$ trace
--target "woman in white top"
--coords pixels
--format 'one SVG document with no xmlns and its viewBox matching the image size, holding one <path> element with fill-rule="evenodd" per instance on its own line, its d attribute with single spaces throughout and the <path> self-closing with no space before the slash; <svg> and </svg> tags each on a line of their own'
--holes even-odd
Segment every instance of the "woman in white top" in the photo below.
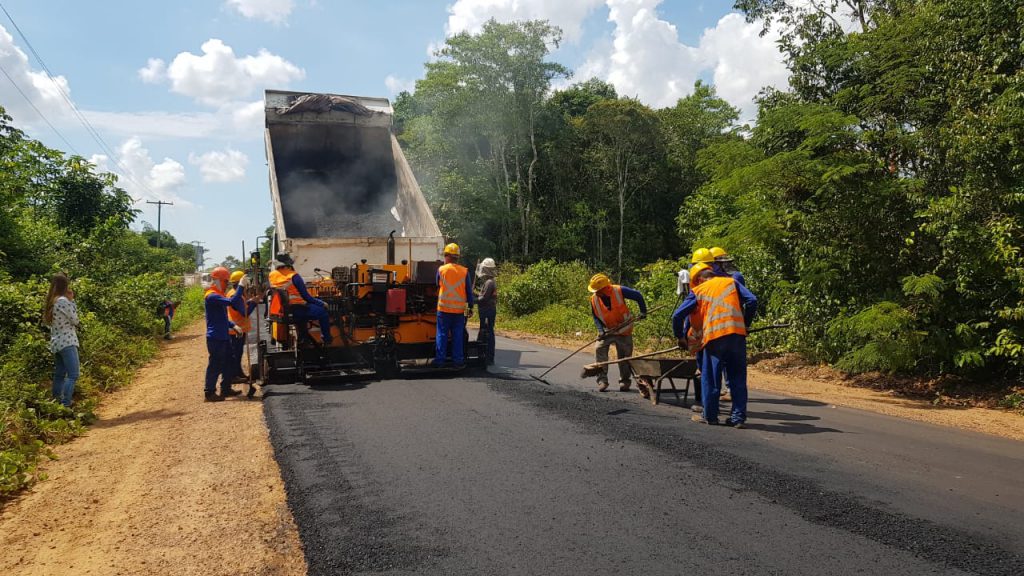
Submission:
<svg viewBox="0 0 1024 576">
<path fill-rule="evenodd" d="M 53 376 L 52 395 L 65 406 L 71 406 L 75 383 L 79 377 L 79 343 L 76 331 L 79 322 L 73 291 L 70 287 L 68 277 L 61 272 L 53 276 L 46 302 L 43 321 L 51 328 L 50 350 L 55 356 L 55 368 Z"/>
</svg>

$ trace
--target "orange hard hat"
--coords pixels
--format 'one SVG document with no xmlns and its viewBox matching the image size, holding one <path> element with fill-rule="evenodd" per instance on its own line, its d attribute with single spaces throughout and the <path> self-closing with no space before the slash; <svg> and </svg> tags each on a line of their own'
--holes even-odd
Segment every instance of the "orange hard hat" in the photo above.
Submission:
<svg viewBox="0 0 1024 576">
<path fill-rule="evenodd" d="M 226 282 L 229 281 L 231 273 L 227 268 L 222 266 L 218 266 L 212 270 L 210 274 L 211 278 L 221 280 Z"/>
</svg>

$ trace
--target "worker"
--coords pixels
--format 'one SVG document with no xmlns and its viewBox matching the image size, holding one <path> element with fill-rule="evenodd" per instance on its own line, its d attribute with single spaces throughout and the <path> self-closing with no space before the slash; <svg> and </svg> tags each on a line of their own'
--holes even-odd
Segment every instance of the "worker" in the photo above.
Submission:
<svg viewBox="0 0 1024 576">
<path fill-rule="evenodd" d="M 229 307 L 241 307 L 247 304 L 243 298 L 243 291 L 239 290 L 229 299 L 225 293 L 230 280 L 230 273 L 225 267 L 217 266 L 211 273 L 211 282 L 204 295 L 204 304 L 207 329 L 206 335 L 209 358 L 206 372 L 204 392 L 206 402 L 218 401 L 241 393 L 231 388 L 233 370 L 231 364 L 231 348 L 229 331 L 233 325 L 229 321 L 227 311 Z M 220 381 L 220 395 L 216 394 L 218 377 Z M 238 283 L 245 285 L 248 280 L 243 276 Z"/>
<path fill-rule="evenodd" d="M 275 258 L 274 269 L 268 276 L 268 280 L 273 290 L 285 290 L 287 294 L 288 308 L 297 324 L 300 340 L 308 341 L 309 335 L 305 328 L 308 322 L 316 320 L 319 324 L 323 347 L 330 346 L 332 339 L 327 304 L 321 300 L 310 295 L 302 278 L 294 269 L 294 261 L 288 252 L 279 252 Z M 279 303 L 278 308 L 284 308 Z"/>
<path fill-rule="evenodd" d="M 483 352 L 487 366 L 493 364 L 495 355 L 495 325 L 497 300 L 498 296 L 496 282 L 496 264 L 493 258 L 485 258 L 477 267 L 476 276 L 484 281 L 480 293 L 475 295 L 480 317 L 480 328 L 478 334 L 478 341 L 485 347 Z"/>
<path fill-rule="evenodd" d="M 633 319 L 629 308 L 625 300 L 632 300 L 638 303 L 640 311 L 637 321 L 646 317 L 647 306 L 641 292 L 626 286 L 612 284 L 608 276 L 602 273 L 597 273 L 589 280 L 588 289 L 592 295 L 590 300 L 593 319 L 599 334 L 599 342 L 596 352 L 596 359 L 598 363 L 607 361 L 609 348 L 615 346 L 617 358 L 626 358 L 633 354 Z M 620 391 L 630 390 L 632 370 L 627 362 L 619 363 Z M 602 366 L 597 378 L 599 391 L 604 392 L 608 387 L 607 366 Z"/>
<path fill-rule="evenodd" d="M 164 324 L 164 334 L 163 338 L 166 340 L 172 340 L 171 329 L 174 314 L 180 303 L 175 301 L 168 295 L 161 302 L 158 307 L 158 315 L 162 317 Z"/>
<path fill-rule="evenodd" d="M 745 279 L 743 275 L 734 264 L 734 260 L 722 247 L 711 247 L 710 252 L 714 259 L 712 266 L 716 274 L 721 275 L 727 275 L 733 278 L 738 283 L 746 287 Z"/>
<path fill-rule="evenodd" d="M 703 354 L 700 348 L 700 338 L 699 332 L 694 330 L 690 325 L 690 319 L 687 315 L 683 320 L 683 325 L 680 332 L 685 335 L 687 340 L 685 348 L 692 352 L 695 356 L 698 376 L 700 373 L 700 368 L 702 364 Z M 696 263 L 687 272 L 687 277 L 692 279 L 689 288 L 695 288 L 707 276 L 699 274 L 705 270 L 709 270 L 711 267 L 704 263 Z M 694 412 L 702 412 L 703 408 L 701 387 L 697 386 L 694 392 L 695 402 L 691 407 Z"/>
<path fill-rule="evenodd" d="M 746 287 L 729 277 L 716 275 L 714 270 L 701 263 L 690 269 L 694 289 L 672 315 L 673 332 L 682 347 L 693 345 L 700 349 L 702 415 L 693 415 L 694 421 L 714 425 L 719 424 L 719 386 L 723 372 L 727 374 L 732 387 L 732 411 L 725 425 L 743 428 L 746 418 L 747 395 L 746 376 L 746 339 L 747 329 L 756 313 L 757 299 Z M 684 328 L 685 318 L 689 318 L 690 334 Z"/>
<path fill-rule="evenodd" d="M 467 317 L 472 317 L 474 301 L 474 294 L 469 270 L 458 263 L 460 256 L 460 247 L 454 243 L 450 243 L 443 249 L 444 264 L 439 267 L 436 279 L 438 294 L 434 367 L 442 366 L 447 356 L 449 337 L 452 345 L 452 361 L 455 368 L 462 368 L 464 364 L 465 326 Z"/>
<path fill-rule="evenodd" d="M 250 316 L 257 305 L 255 302 L 248 302 L 237 308 L 233 306 L 227 309 L 228 317 L 233 326 L 229 331 L 231 337 L 231 350 L 232 354 L 231 363 L 234 382 L 245 377 L 245 372 L 242 365 L 243 355 L 249 332 L 251 328 Z M 225 296 L 232 299 L 239 290 L 244 291 L 238 284 L 245 275 L 243 270 L 235 270 L 230 277 L 231 287 Z"/>
</svg>

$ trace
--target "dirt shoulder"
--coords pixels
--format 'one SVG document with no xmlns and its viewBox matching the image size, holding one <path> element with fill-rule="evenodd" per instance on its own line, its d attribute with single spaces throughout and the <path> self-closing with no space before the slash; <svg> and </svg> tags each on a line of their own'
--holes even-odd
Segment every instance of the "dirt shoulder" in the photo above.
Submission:
<svg viewBox="0 0 1024 576">
<path fill-rule="evenodd" d="M 263 419 L 261 402 L 232 399 L 218 403 L 202 402 L 202 382 L 207 360 L 201 322 L 186 329 L 164 347 L 155 360 L 141 370 L 130 387 L 106 398 L 95 423 L 85 436 L 56 449 L 60 459 L 45 465 L 49 478 L 0 510 L 0 573 L 9 576 L 62 574 L 298 575 L 307 573 L 301 547 Z"/>
<path fill-rule="evenodd" d="M 751 365 L 749 369 L 748 384 L 751 389 L 814 400 L 835 406 L 849 407 L 934 424 L 959 428 L 1024 441 L 1024 416 L 1009 411 L 982 407 L 965 407 L 936 405 L 929 401 L 901 396 L 891 390 L 879 390 L 852 386 L 838 379 L 800 377 L 796 375 L 775 373 Z M 499 335 L 568 350 L 574 350 L 580 346 L 581 342 L 498 329 Z M 666 349 L 675 343 L 666 343 Z"/>
</svg>

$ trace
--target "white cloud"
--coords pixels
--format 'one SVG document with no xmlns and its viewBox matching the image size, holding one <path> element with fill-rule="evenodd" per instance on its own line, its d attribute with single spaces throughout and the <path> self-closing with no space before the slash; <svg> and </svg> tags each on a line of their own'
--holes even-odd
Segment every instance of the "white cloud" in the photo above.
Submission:
<svg viewBox="0 0 1024 576">
<path fill-rule="evenodd" d="M 449 15 L 446 27 L 446 34 L 451 35 L 463 32 L 475 33 L 480 31 L 484 23 L 493 18 L 501 22 L 542 19 L 549 21 L 563 30 L 565 39 L 570 42 L 578 42 L 582 36 L 582 25 L 587 16 L 603 4 L 605 0 L 458 0 L 448 8 Z"/>
<path fill-rule="evenodd" d="M 720 96 L 741 109 L 741 121 L 752 121 L 756 116 L 756 105 L 752 100 L 763 87 L 770 86 L 783 90 L 788 88 L 789 72 L 776 45 L 778 33 L 774 30 L 762 37 L 760 33 L 762 26 L 759 22 L 747 23 L 741 15 L 734 13 L 722 17 L 714 28 L 706 29 L 700 40 L 700 48 L 703 58 L 713 69 L 713 81 Z"/>
<path fill-rule="evenodd" d="M 271 23 L 280 24 L 285 22 L 295 6 L 293 0 L 226 0 L 225 4 L 246 18 L 263 20 Z"/>
<path fill-rule="evenodd" d="M 612 44 L 599 46 L 576 72 L 576 78 L 587 79 L 595 75 L 611 82 L 622 96 L 637 96 L 641 101 L 656 107 L 671 106 L 680 98 L 691 93 L 694 82 L 706 71 L 712 72 L 714 83 L 720 96 L 742 110 L 741 120 L 751 120 L 756 109 L 753 99 L 763 87 L 771 85 L 784 90 L 788 85 L 788 72 L 775 43 L 778 34 L 773 32 L 763 37 L 758 36 L 762 26 L 761 22 L 747 23 L 738 13 L 727 14 L 718 21 L 715 27 L 706 29 L 697 46 L 689 46 L 680 40 L 675 26 L 658 16 L 657 8 L 664 0 L 606 0 L 609 11 L 609 21 L 615 24 Z"/>
<path fill-rule="evenodd" d="M 179 196 L 177 192 L 184 184 L 186 180 L 184 165 L 166 156 L 159 164 L 154 161 L 139 137 L 130 137 L 117 148 L 117 161 L 112 161 L 108 156 L 99 154 L 91 156 L 90 160 L 100 172 L 112 172 L 119 176 L 118 185 L 126 190 L 140 205 L 147 200 L 160 200 L 173 202 L 175 206 L 192 207 L 192 203 Z"/>
<path fill-rule="evenodd" d="M 57 86 L 70 96 L 70 88 L 65 76 L 55 76 L 52 82 L 43 71 L 33 70 L 25 53 L 15 44 L 14 39 L 3 26 L 0 26 L 0 66 L 10 78 L 0 76 L 0 102 L 8 112 L 19 124 L 40 125 L 45 123 L 39 116 L 40 112 L 49 120 L 55 124 L 62 118 L 71 116 L 71 112 Z M 39 111 L 35 111 L 30 104 L 25 101 L 26 96 Z M 24 97 L 18 92 L 19 88 Z M 12 86 L 12 82 L 18 87 Z"/>
<path fill-rule="evenodd" d="M 222 151 L 211 151 L 200 155 L 189 154 L 189 163 L 198 166 L 204 182 L 229 182 L 242 180 L 245 176 L 245 172 L 249 161 L 247 155 L 237 150 L 229 149 Z"/>
<path fill-rule="evenodd" d="M 237 57 L 232 48 L 214 37 L 201 45 L 202 54 L 198 55 L 188 52 L 181 52 L 167 65 L 160 59 L 149 59 L 146 67 L 139 70 L 140 77 L 149 82 L 169 81 L 173 92 L 188 96 L 205 105 L 222 106 L 230 102 L 247 97 L 259 89 L 267 87 L 282 87 L 294 80 L 305 78 L 305 71 L 281 57 L 262 49 L 254 56 Z"/>
<path fill-rule="evenodd" d="M 399 78 L 393 75 L 389 75 L 385 78 L 384 83 L 390 95 L 394 96 L 404 91 L 412 92 L 415 88 L 415 80 L 410 80 Z"/>
</svg>

